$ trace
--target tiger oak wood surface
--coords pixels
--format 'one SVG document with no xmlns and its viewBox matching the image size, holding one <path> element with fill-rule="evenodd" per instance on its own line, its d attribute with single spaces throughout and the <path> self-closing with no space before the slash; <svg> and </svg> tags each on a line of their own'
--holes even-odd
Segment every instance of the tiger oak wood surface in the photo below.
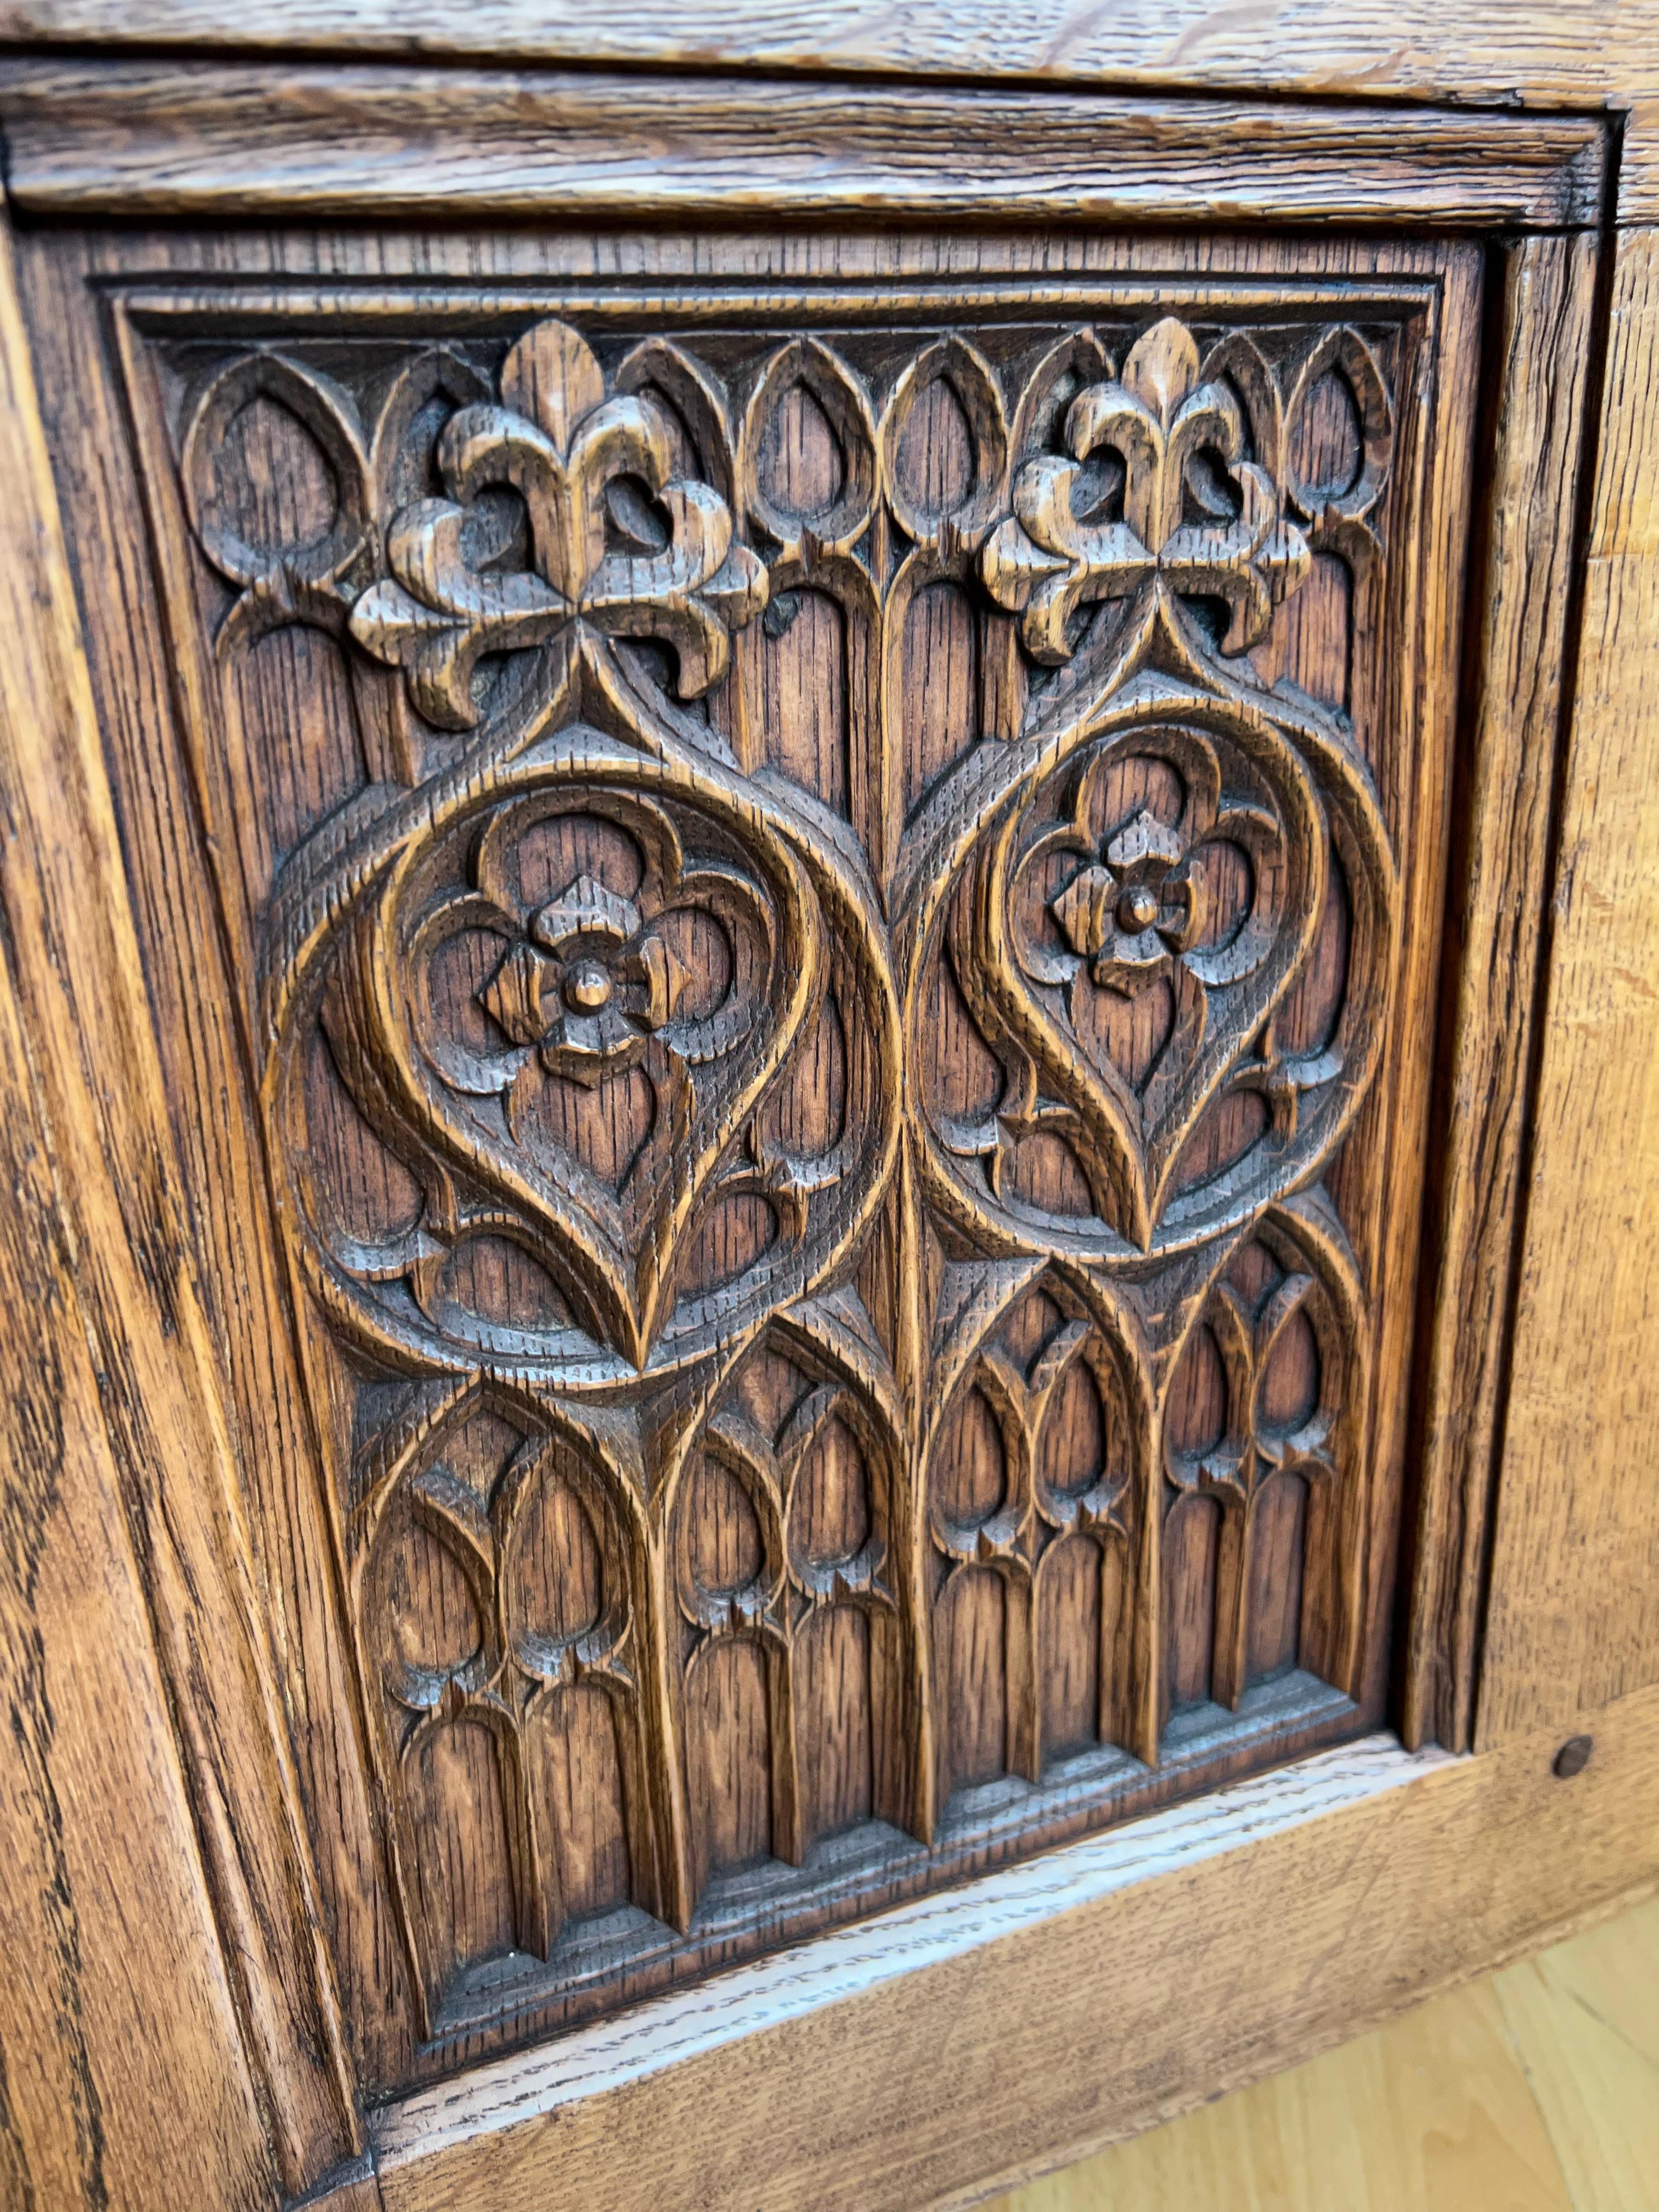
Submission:
<svg viewBox="0 0 1659 2212">
<path fill-rule="evenodd" d="M 9 1721 L 0 1819 L 8 1874 L 0 1898 L 0 2202 L 9 2207 L 152 2203 L 156 2147 L 175 2141 L 174 2174 L 204 2202 L 249 2207 L 271 2203 L 276 2183 L 204 1884 L 141 1586 L 122 1520 L 99 1396 L 56 1206 L 9 967 L 0 1001 L 8 1205 L 0 1262 L 15 1380 L 7 1392 L 0 1509 L 0 1695 Z"/>
<path fill-rule="evenodd" d="M 1523 1188 L 1526 1087 L 1534 1059 L 1534 1030 L 1525 1011 L 1534 999 L 1547 908 L 1534 888 L 1546 879 L 1565 662 L 1574 648 L 1575 536 L 1585 464 L 1573 429 L 1593 399 L 1596 367 L 1592 317 L 1597 256 L 1589 240 L 1532 241 L 1510 260 L 1497 337 L 1504 366 L 1494 427 L 1493 477 L 1485 510 L 1479 687 L 1466 728 L 1464 765 L 1454 801 L 1453 896 L 1438 1041 L 1442 1118 L 1431 1145 L 1431 1176 L 1437 1191 L 1433 1319 L 1426 1346 L 1416 1446 L 1421 1456 L 1415 1551 L 1419 1594 L 1413 1620 L 1402 1723 L 1408 1741 L 1428 1735 L 1460 1749 L 1470 1742 L 1489 1535 L 1489 1500 L 1500 1438 L 1515 1253 L 1513 1225 Z M 1558 355 L 1542 360 L 1531 341 L 1533 313 L 1571 332 Z"/>
<path fill-rule="evenodd" d="M 553 198 L 564 213 L 753 215 L 768 222 L 866 207 L 941 221 L 1018 216 L 1039 198 L 1062 201 L 1068 221 L 1248 220 L 1270 201 L 1280 223 L 1333 216 L 1369 225 L 1417 212 L 1433 223 L 1579 224 L 1594 219 L 1603 186 L 1607 149 L 1594 118 L 1254 104 L 1245 131 L 1228 104 L 977 89 L 829 86 L 737 79 L 323 68 L 252 69 L 39 58 L 0 63 L 0 91 L 15 204 L 30 211 L 242 216 L 261 204 L 364 216 L 441 210 L 496 216 Z"/>
<path fill-rule="evenodd" d="M 884 304 L 742 291 L 753 249 L 717 245 L 681 319 L 545 269 L 545 249 L 504 236 L 491 294 L 399 280 L 393 240 L 337 290 L 303 283 L 311 250 L 277 245 L 269 306 L 220 289 L 187 236 L 78 243 L 43 233 L 29 260 L 40 328 L 63 345 L 46 402 L 83 580 L 155 563 L 88 650 L 105 710 L 228 1386 L 255 1467 L 258 1539 L 301 1729 L 296 1739 L 354 2048 L 387 2084 L 1373 1721 L 1383 1711 L 1430 1064 L 1415 1042 L 1436 991 L 1477 330 L 1476 261 L 1464 248 L 1103 246 L 1054 301 L 1024 244 L 985 247 L 967 322 L 913 308 L 901 242 Z M 568 508 L 527 507 L 540 438 L 568 455 Z M 566 287 L 562 320 L 512 302 L 538 266 Z M 119 381 L 89 375 L 96 301 L 113 317 Z M 643 238 L 639 270 L 673 271 L 688 249 Z M 1300 754 L 1251 717 L 1281 702 Z M 868 248 L 824 243 L 819 284 Z M 179 750 L 156 743 L 170 683 Z"/>
<path fill-rule="evenodd" d="M 136 1330 L 143 1388 L 105 1405 L 212 1905 L 282 2186 L 315 2182 L 369 2136 L 401 2195 L 545 2184 L 547 2063 L 498 2055 L 645 2000 L 700 2018 L 696 1978 L 902 1904 L 1060 1844 L 1396 1719 L 1410 1742 L 1492 1743 L 1651 1672 L 1646 1596 L 1619 1585 L 1652 1528 L 1617 1434 L 1591 1437 L 1582 1486 L 1553 1470 L 1538 1320 L 1556 1266 L 1640 1408 L 1640 1360 L 1585 1293 L 1600 1216 L 1559 1202 L 1559 1142 L 1594 1149 L 1571 1048 L 1574 904 L 1547 898 L 1559 809 L 1568 873 L 1620 836 L 1596 799 L 1598 747 L 1617 741 L 1582 611 L 1613 634 L 1640 499 L 1641 276 L 1608 259 L 1620 144 L 1598 115 L 1136 100 L 1024 88 L 46 58 L 0 62 L 43 497 L 59 504 L 84 671 L 28 735 L 25 853 L 49 853 L 54 772 L 67 759 L 104 811 L 73 860 L 8 878 L 22 1006 L 94 1349 Z M 603 2163 L 606 2114 L 647 2109 L 691 2157 L 763 2049 L 741 2011 L 695 2068 L 556 2098 L 569 2190 L 660 2191 L 668 2169 Z M 1318 2026 L 1286 1982 L 1247 2051 L 1202 2033 L 1109 2089 L 1115 2129 Z M 951 2189 L 1087 2127 L 1061 2094 L 960 2120 Z M 1603 1897 L 1646 1866 L 1624 1820 L 1591 1847 L 1549 1792 L 1531 1807 Z M 103 1187 L 170 1256 L 162 1300 L 88 1228 Z M 1643 1066 L 1639 854 L 1629 1006 L 1600 1077 L 1616 1116 Z M 850 2153 L 834 2189 L 937 2189 L 921 2147 L 886 2179 Z M 829 2054 L 847 2020 L 827 1986 L 789 2031 Z M 1174 1892 L 1149 1890 L 1127 1923 L 1160 1959 Z M 1475 1913 L 1438 1954 L 1460 1972 L 1503 1917 Z M 966 1947 L 1037 1958 L 1042 1916 Z M 1184 1832 L 1201 1874 L 1227 1834 L 1222 1806 Z M 940 2016 L 898 1970 L 878 2016 Z M 780 2202 L 830 2172 L 781 2145 Z M 1598 404 L 1601 537 L 1582 557 Z M 1638 1144 L 1613 1212 L 1651 1196 Z M 1278 1902 L 1255 1940 L 1298 1955 Z M 1332 2006 L 1378 2002 L 1361 1961 Z M 1439 1847 L 1409 1822 L 1402 1880 Z M 120 1083 L 88 1079 L 106 1030 Z"/>
<path fill-rule="evenodd" d="M 1496 11 L 1473 0 L 1358 0 L 1337 11 L 1325 0 L 1285 0 L 1271 9 L 1241 9 L 1230 0 L 1132 0 L 1107 17 L 1078 0 L 1038 0 L 1012 15 L 985 0 L 928 0 L 896 12 L 881 0 L 732 0 L 676 6 L 660 0 L 623 11 L 608 0 L 581 0 L 553 14 L 532 0 L 484 0 L 463 12 L 439 0 L 284 0 L 280 43 L 289 51 L 444 58 L 486 55 L 706 68 L 720 64 L 1001 78 L 1032 84 L 1092 79 L 1182 88 L 1204 84 L 1376 99 L 1466 99 L 1489 104 L 1620 105 L 1659 91 L 1659 32 L 1649 10 L 1621 0 L 1592 0 L 1567 10 L 1526 0 Z M 220 0 L 135 0 L 113 20 L 93 0 L 6 0 L 0 25 L 9 40 L 101 46 L 171 44 L 183 49 L 269 47 L 270 32 Z"/>
<path fill-rule="evenodd" d="M 1542 1027 L 1542 1059 L 1477 1741 L 1485 1743 L 1652 1679 L 1659 1669 L 1659 1504 L 1644 1444 L 1659 1388 L 1659 1365 L 1651 1356 L 1652 1273 L 1645 1261 L 1659 1218 L 1659 883 L 1656 883 L 1650 643 L 1659 589 L 1651 457 L 1659 432 L 1655 235 L 1623 234 L 1617 258 L 1578 671 L 1550 927 L 1550 978 Z"/>
<path fill-rule="evenodd" d="M 281 1720 L 272 1708 L 269 1663 L 186 1247 L 127 908 L 86 895 L 120 867 L 26 337 L 18 313 L 9 231 L 0 229 L 0 431 L 9 483 L 3 557 L 9 644 L 0 680 L 0 805 L 5 827 L 5 1114 L 11 1191 L 3 1296 L 11 1363 L 3 1513 L 7 1898 L 0 2154 L 9 2205 L 155 2201 L 157 2145 L 177 2131 L 175 2176 L 226 2204 L 265 2202 L 276 2181 L 300 2188 L 359 2140 Z"/>
</svg>

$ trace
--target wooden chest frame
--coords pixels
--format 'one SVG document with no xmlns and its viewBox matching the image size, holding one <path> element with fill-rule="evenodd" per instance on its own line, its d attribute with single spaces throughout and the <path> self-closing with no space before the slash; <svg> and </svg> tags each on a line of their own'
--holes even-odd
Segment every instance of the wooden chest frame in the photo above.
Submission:
<svg viewBox="0 0 1659 2212">
<path fill-rule="evenodd" d="M 84 1406 L 88 1505 L 118 1510 L 145 1647 L 126 1691 L 159 1724 L 155 1800 L 202 1863 L 213 1919 L 179 1893 L 210 1990 L 201 2078 L 246 2112 L 191 2154 L 228 2160 L 205 2185 L 228 2203 L 336 2189 L 342 2203 L 547 2202 L 629 2205 L 697 2183 L 709 2202 L 951 2203 L 1255 2073 L 1626 1893 L 1656 1865 L 1643 1758 L 1656 1721 L 1638 1662 L 1599 1721 L 1593 1769 L 1560 1796 L 1547 1762 L 1579 1698 L 1530 1692 L 1528 1563 L 1504 1414 L 1523 1280 L 1522 1194 L 1545 1040 L 1535 1019 L 1570 763 L 1562 749 L 1586 605 L 1610 573 L 1585 566 L 1603 356 L 1619 293 L 1614 136 L 1602 118 L 837 83 L 17 58 L 0 86 L 16 239 L 6 313 L 15 464 L 29 500 L 8 521 L 23 647 L 7 685 L 7 803 L 21 859 L 7 873 L 18 1175 L 58 1243 L 64 1305 L 36 1308 L 61 1395 Z M 194 807 L 219 842 L 202 775 L 169 793 L 143 713 L 124 722 L 100 613 L 127 552 L 94 570 L 76 475 L 107 448 L 91 415 L 68 433 L 66 343 L 107 344 L 126 377 L 161 571 L 184 557 L 142 391 L 158 332 L 334 312 L 337 283 L 308 307 L 278 246 L 269 295 L 211 276 L 212 243 L 138 283 L 117 234 L 89 256 L 78 305 L 58 274 L 54 226 L 326 222 L 349 272 L 353 227 L 393 224 L 381 263 L 408 289 L 399 237 L 448 224 L 530 221 L 556 207 L 561 219 L 671 238 L 687 222 L 720 228 L 796 225 L 817 282 L 860 226 L 880 225 L 911 285 L 938 238 L 1041 235 L 1158 225 L 1235 234 L 1233 301 L 1324 224 L 1359 242 L 1341 286 L 1419 283 L 1455 321 L 1459 268 L 1480 270 L 1482 320 L 1468 329 L 1463 433 L 1477 459 L 1465 596 L 1425 592 L 1422 714 L 1454 730 L 1412 819 L 1447 861 L 1406 879 L 1419 914 L 1407 1005 L 1436 1027 L 1401 1073 L 1402 1142 L 1430 1151 L 1425 1234 L 1395 1223 L 1378 1362 L 1397 1379 L 1382 1460 L 1413 1474 L 1395 1662 L 1350 1682 L 1352 1710 L 1397 1729 L 929 1899 L 683 1991 L 550 2044 L 426 2086 L 362 2048 L 319 1898 L 316 1820 L 307 1741 L 350 1671 L 306 1581 L 319 1508 L 300 1494 L 297 1395 L 251 1475 L 233 1443 L 270 1381 L 227 1373 L 224 1326 L 198 1284 L 231 1267 L 260 1165 L 250 1152 L 205 1175 L 176 1088 L 179 1060 L 155 956 Z M 1107 1974 L 1124 2006 L 1115 2055 L 1080 2082 L 1055 2076 Z M 591 309 L 592 295 L 544 285 L 491 294 L 496 320 Z M 1202 313 L 1190 267 L 1151 237 L 1137 275 Z M 1198 2029 L 1266 1948 L 1274 1965 L 1244 2024 Z M 1127 295 L 1097 276 L 1049 287 L 1067 316 L 1106 313 Z M 1308 1994 L 1334 1931 L 1368 1893 L 1364 1939 Z M 179 717 L 208 710 L 182 635 L 173 647 Z M 947 2020 L 965 2055 L 946 2088 L 933 2047 Z M 191 1042 L 206 1099 L 226 1041 Z M 386 288 L 358 283 L 356 313 L 384 313 Z M 1458 476 L 1449 417 L 1433 465 Z M 400 2087 L 364 2117 L 362 2084 Z"/>
</svg>

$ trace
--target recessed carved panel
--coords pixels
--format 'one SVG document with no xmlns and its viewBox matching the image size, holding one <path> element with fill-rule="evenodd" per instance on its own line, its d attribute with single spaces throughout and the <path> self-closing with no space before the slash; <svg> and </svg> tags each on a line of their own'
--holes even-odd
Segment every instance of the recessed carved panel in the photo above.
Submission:
<svg viewBox="0 0 1659 2212">
<path fill-rule="evenodd" d="M 413 292 L 372 317 L 219 303 L 134 312 L 128 360 L 181 660 L 198 668 L 187 718 L 335 1516 L 392 1894 L 424 2034 L 441 2041 L 549 2018 L 962 1872 L 1362 1723 L 1378 1679 L 1373 1388 L 1400 1389 L 1402 1334 L 1383 1329 L 1381 1220 L 1415 1200 L 1413 1145 L 1394 1146 L 1388 1079 L 1414 942 L 1401 868 L 1438 870 L 1413 693 L 1439 313 L 1432 284 L 1102 286 L 1092 297 L 723 295 L 482 307 L 451 325 Z"/>
</svg>

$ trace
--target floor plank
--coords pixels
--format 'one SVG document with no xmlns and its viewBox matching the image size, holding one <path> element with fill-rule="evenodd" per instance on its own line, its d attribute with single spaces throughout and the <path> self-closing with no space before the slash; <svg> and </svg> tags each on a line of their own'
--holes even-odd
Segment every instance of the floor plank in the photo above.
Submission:
<svg viewBox="0 0 1659 2212">
<path fill-rule="evenodd" d="M 989 2212 L 1659 2212 L 1659 1899 L 1529 1960 L 1437 2000 L 1322 2057 L 999 2199 Z"/>
<path fill-rule="evenodd" d="M 1494 1986 L 1507 2031 L 1525 2069 L 1566 2178 L 1576 2212 L 1652 2212 L 1659 2204 L 1659 1902 L 1494 1978 Z"/>
</svg>

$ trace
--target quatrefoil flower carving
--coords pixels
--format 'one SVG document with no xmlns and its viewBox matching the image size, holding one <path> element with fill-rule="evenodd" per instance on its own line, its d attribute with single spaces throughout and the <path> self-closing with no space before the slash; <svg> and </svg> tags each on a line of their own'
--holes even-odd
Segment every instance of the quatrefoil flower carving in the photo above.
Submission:
<svg viewBox="0 0 1659 2212">
<path fill-rule="evenodd" d="M 708 846 L 732 838 L 733 816 L 709 793 L 697 805 L 586 778 L 471 805 L 386 878 L 372 915 L 331 979 L 325 1021 L 332 1054 L 352 1093 L 422 1173 L 427 1197 L 413 1296 L 431 1321 L 450 1255 L 475 1234 L 506 1231 L 549 1276 L 580 1332 L 640 1368 L 675 1307 L 683 1260 L 706 1214 L 756 1176 L 744 1126 L 779 1073 L 819 988 L 810 933 L 819 912 L 808 878 L 783 845 L 720 857 Z M 382 1280 L 409 1268 L 402 1249 L 360 1255 L 352 1264 Z M 407 1069 L 395 1102 L 385 1099 L 375 1070 Z M 779 1226 L 780 1257 L 793 1249 L 794 1227 Z"/>
<path fill-rule="evenodd" d="M 1089 961 L 1094 982 L 1131 997 L 1171 971 L 1177 956 L 1192 947 L 1202 932 L 1206 906 L 1202 882 L 1186 868 L 1188 848 L 1180 830 L 1143 808 L 1107 842 L 1101 864 L 1082 868 L 1048 904 L 1072 952 Z"/>
<path fill-rule="evenodd" d="M 1285 827 L 1275 808 L 1236 796 L 1224 788 L 1222 757 L 1213 739 L 1194 729 L 1169 729 L 1136 740 L 1158 754 L 1179 779 L 1185 798 L 1170 819 L 1143 804 L 1114 825 L 1109 782 L 1121 747 L 1101 745 L 1085 763 L 1059 820 L 1028 843 L 1013 871 L 1011 901 L 1016 915 L 1030 913 L 1030 889 L 1074 854 L 1081 862 L 1044 901 L 1066 947 L 1059 951 L 1017 923 L 1015 939 L 1018 967 L 1036 984 L 1070 986 L 1084 965 L 1092 983 L 1133 997 L 1158 980 L 1184 980 L 1201 1009 L 1209 994 L 1248 982 L 1267 963 L 1285 919 L 1275 884 L 1285 852 Z M 1212 911 L 1206 871 L 1222 847 L 1232 847 L 1249 864 L 1251 894 L 1237 912 Z"/>
<path fill-rule="evenodd" d="M 1149 1252 L 1163 1228 L 1182 1152 L 1215 1101 L 1237 1083 L 1304 959 L 1324 892 L 1322 817 L 1307 773 L 1287 745 L 1254 742 L 1266 734 L 1243 723 L 1229 733 L 1212 713 L 1210 726 L 1132 720 L 1042 784 L 981 855 L 969 894 L 955 901 L 949 926 L 951 968 L 981 1032 L 1000 1047 L 1006 1081 L 991 1112 L 937 1123 L 945 1152 L 981 1160 L 994 1218 L 1002 1218 L 1006 1152 L 1034 1135 L 1060 1135 L 1088 1186 L 1093 1217 L 1129 1248 Z M 1158 982 L 1167 988 L 1150 1021 L 1121 1032 L 1101 1002 L 1112 994 L 1133 1001 Z"/>
<path fill-rule="evenodd" d="M 416 964 L 425 970 L 454 939 L 483 932 L 506 946 L 474 997 L 508 1042 L 506 1052 L 481 1054 L 459 1043 L 436 1014 L 429 987 L 421 988 L 419 1031 L 427 1056 L 447 1085 L 465 1094 L 503 1093 L 511 1124 L 519 1091 L 531 1083 L 535 1066 L 590 1090 L 651 1056 L 657 1080 L 676 1091 L 692 1068 L 713 1069 L 738 1052 L 762 1023 L 764 993 L 754 980 L 769 973 L 767 946 L 778 919 L 763 886 L 735 867 L 690 861 L 670 817 L 649 800 L 593 792 L 512 800 L 496 811 L 479 836 L 471 867 L 475 886 L 437 903 L 414 937 Z M 574 821 L 606 826 L 633 858 L 638 878 L 626 892 L 583 870 L 540 905 L 522 896 L 520 844 L 552 825 Z M 732 969 L 712 996 L 673 942 L 690 925 L 717 935 Z"/>
<path fill-rule="evenodd" d="M 673 993 L 672 957 L 660 935 L 647 924 L 635 903 L 583 873 L 530 918 L 527 932 L 506 955 L 478 1000 L 516 1046 L 535 1049 L 548 1073 L 567 1076 L 588 1087 L 642 1056 L 648 1037 L 667 1022 Z"/>
<path fill-rule="evenodd" d="M 1197 343 L 1182 323 L 1168 317 L 1146 333 L 1128 353 L 1121 379 L 1087 386 L 1073 399 L 1065 420 L 1066 456 L 1040 454 L 1026 462 L 1015 481 L 1012 514 L 992 535 L 981 556 L 984 580 L 996 603 L 1020 617 L 1023 641 L 1036 660 L 1056 666 L 1072 657 L 1079 612 L 1091 601 L 1122 598 L 1158 584 L 1176 598 L 1219 599 L 1229 611 L 1220 650 L 1236 654 L 1261 639 L 1276 605 L 1297 588 L 1308 573 L 1310 554 L 1302 532 L 1282 515 L 1279 491 L 1267 471 L 1247 458 L 1244 416 L 1233 390 L 1221 381 L 1201 381 Z M 1103 487 L 1094 456 L 1115 453 L 1122 468 L 1121 497 Z"/>
<path fill-rule="evenodd" d="M 752 551 L 735 543 L 731 507 L 708 484 L 673 476 L 673 435 L 666 413 L 645 394 L 605 395 L 603 371 L 587 343 L 568 325 L 544 321 L 511 349 L 501 375 L 501 404 L 464 406 L 451 416 L 438 441 L 437 461 L 449 498 L 423 498 L 398 513 L 386 535 L 391 575 L 362 594 L 352 614 L 351 633 L 370 654 L 403 669 L 417 711 L 440 728 L 471 728 L 482 715 L 473 684 L 480 657 L 544 645 L 573 621 L 609 636 L 650 637 L 668 642 L 678 656 L 679 696 L 695 697 L 721 678 L 728 665 L 731 634 L 766 603 L 767 570 Z M 515 501 L 521 502 L 531 566 L 509 567 L 520 537 Z"/>
</svg>

